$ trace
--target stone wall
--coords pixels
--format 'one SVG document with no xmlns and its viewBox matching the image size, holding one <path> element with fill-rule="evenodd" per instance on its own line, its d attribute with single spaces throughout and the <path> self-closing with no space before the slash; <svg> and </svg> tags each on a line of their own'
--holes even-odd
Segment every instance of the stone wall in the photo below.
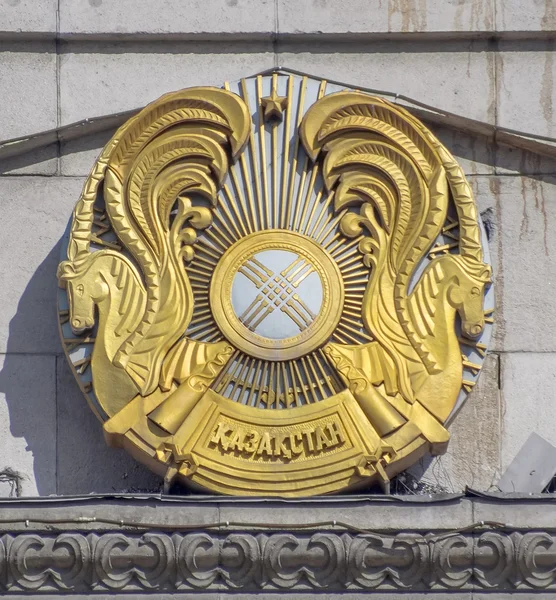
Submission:
<svg viewBox="0 0 556 600">
<path fill-rule="evenodd" d="M 5 140 L 60 127 L 79 120 L 137 108 L 168 91 L 194 85 L 215 85 L 280 65 L 328 78 L 405 95 L 420 101 L 489 124 L 547 136 L 556 136 L 556 54 L 552 32 L 556 29 L 556 11 L 551 0 L 275 0 L 227 0 L 223 2 L 159 0 L 0 0 L 0 138 Z M 82 397 L 63 358 L 56 328 L 55 295 L 59 243 L 87 173 L 111 131 L 50 145 L 0 162 L 0 496 L 18 489 L 23 495 L 78 494 L 124 490 L 158 490 L 160 481 L 122 452 L 105 447 L 100 427 Z M 556 336 L 552 328 L 556 318 L 556 183 L 553 160 L 446 128 L 433 128 L 465 167 L 488 225 L 496 279 L 496 335 L 481 380 L 451 426 L 453 437 L 448 454 L 413 470 L 434 487 L 459 492 L 465 485 L 489 490 L 533 430 L 556 445 Z"/>
</svg>

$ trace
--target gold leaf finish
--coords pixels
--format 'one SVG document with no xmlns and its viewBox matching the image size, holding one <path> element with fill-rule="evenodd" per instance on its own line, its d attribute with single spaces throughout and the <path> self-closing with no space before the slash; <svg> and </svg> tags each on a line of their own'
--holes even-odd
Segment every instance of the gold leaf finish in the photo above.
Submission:
<svg viewBox="0 0 556 600">
<path fill-rule="evenodd" d="M 218 88 L 193 88 L 168 94 L 145 108 L 118 130 L 95 164 L 74 211 L 65 258 L 58 268 L 60 291 L 59 320 L 64 347 L 81 386 L 103 425 L 107 442 L 122 447 L 164 477 L 168 487 L 175 478 L 221 493 L 294 496 L 327 493 L 376 483 L 387 490 L 390 478 L 427 453 L 445 452 L 449 438 L 445 423 L 464 394 L 473 387 L 486 351 L 485 327 L 490 328 L 492 308 L 486 305 L 492 273 L 484 255 L 476 205 L 460 166 L 430 131 L 403 108 L 362 92 L 330 89 L 325 81 L 275 73 Z"/>
</svg>

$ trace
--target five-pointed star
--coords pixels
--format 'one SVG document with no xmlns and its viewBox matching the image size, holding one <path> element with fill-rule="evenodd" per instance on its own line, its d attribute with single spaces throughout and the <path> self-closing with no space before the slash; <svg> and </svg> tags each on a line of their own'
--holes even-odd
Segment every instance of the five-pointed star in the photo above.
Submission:
<svg viewBox="0 0 556 600">
<path fill-rule="evenodd" d="M 288 98 L 279 96 L 277 94 L 276 89 L 273 89 L 270 96 L 264 97 L 261 99 L 261 103 L 264 110 L 264 117 L 265 121 L 274 118 L 281 120 L 283 117 L 283 112 L 286 108 L 288 103 Z"/>
</svg>

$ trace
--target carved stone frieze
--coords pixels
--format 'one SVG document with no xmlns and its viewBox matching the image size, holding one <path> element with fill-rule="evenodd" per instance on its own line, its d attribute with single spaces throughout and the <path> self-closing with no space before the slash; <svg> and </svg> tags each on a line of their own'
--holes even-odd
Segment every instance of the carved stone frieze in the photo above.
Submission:
<svg viewBox="0 0 556 600">
<path fill-rule="evenodd" d="M 119 591 L 148 593 L 211 590 L 279 591 L 294 588 L 298 590 L 358 591 L 373 590 L 427 591 L 475 590 L 498 591 L 556 590 L 556 532 L 490 530 L 471 533 L 441 533 L 404 532 L 393 535 L 365 534 L 357 535 L 331 530 L 305 534 L 289 531 L 269 533 L 203 531 L 183 534 L 158 532 L 140 533 L 126 532 L 94 533 L 66 532 L 58 534 L 26 533 L 0 536 L 0 593 L 107 593 Z"/>
</svg>

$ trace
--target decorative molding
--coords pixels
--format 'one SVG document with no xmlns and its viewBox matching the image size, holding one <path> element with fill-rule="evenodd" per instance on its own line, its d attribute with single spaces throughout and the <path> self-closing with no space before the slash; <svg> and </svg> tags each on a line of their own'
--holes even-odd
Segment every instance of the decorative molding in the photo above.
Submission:
<svg viewBox="0 0 556 600">
<path fill-rule="evenodd" d="M 218 532 L 205 531 L 185 534 L 112 532 L 103 534 L 66 532 L 57 535 L 30 533 L 0 536 L 0 593 L 51 593 L 63 592 L 98 593 L 116 591 L 151 593 L 199 590 L 252 590 L 277 591 L 291 589 L 301 590 L 354 591 L 377 590 L 431 591 L 476 590 L 501 591 L 556 590 L 556 533 L 545 531 L 512 532 L 490 530 L 481 532 L 444 534 L 405 532 L 394 535 L 358 535 L 329 531 L 304 534 L 288 531 L 278 533 Z"/>
</svg>

